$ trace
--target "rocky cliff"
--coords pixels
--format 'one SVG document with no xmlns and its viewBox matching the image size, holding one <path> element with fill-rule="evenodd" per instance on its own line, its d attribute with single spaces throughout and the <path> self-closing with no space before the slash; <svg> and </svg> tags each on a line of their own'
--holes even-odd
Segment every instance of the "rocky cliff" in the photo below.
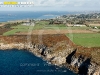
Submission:
<svg viewBox="0 0 100 75">
<path fill-rule="evenodd" d="M 51 63 L 55 65 L 62 66 L 64 66 L 77 73 L 81 75 L 100 75 L 100 48 L 86 48 L 79 46 L 74 45 L 72 41 L 68 40 L 70 39 L 68 38 L 64 35 L 57 34 L 55 35 L 46 35 L 38 36 L 40 35 L 28 36 L 24 35 L 20 36 L 22 35 L 12 36 L 0 36 L 0 48 L 1 50 L 5 50 L 7 49 L 9 50 L 15 48 L 19 50 L 27 50 L 35 55 L 39 57 L 41 57 L 45 60 L 46 60 Z"/>
</svg>

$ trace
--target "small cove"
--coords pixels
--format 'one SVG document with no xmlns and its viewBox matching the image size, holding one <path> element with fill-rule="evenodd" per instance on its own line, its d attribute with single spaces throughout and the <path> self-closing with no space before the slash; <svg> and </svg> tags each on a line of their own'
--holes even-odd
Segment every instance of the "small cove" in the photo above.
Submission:
<svg viewBox="0 0 100 75">
<path fill-rule="evenodd" d="M 11 50 L 0 50 L 0 75 L 77 75 L 67 69 L 63 68 L 60 68 L 56 66 L 48 64 L 45 60 L 44 62 L 41 58 L 35 56 L 31 53 L 25 50 L 19 50 L 15 49 Z"/>
</svg>

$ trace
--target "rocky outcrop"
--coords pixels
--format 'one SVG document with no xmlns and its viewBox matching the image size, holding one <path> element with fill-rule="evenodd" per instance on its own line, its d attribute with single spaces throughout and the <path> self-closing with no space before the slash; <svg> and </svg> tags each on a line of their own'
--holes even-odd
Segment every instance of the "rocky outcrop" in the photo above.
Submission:
<svg viewBox="0 0 100 75">
<path fill-rule="evenodd" d="M 66 36 L 62 35 L 50 35 L 50 37 L 43 38 L 45 39 L 45 42 L 47 38 L 48 39 L 47 42 L 46 41 L 45 43 L 43 39 L 42 43 L 37 42 L 36 39 L 36 35 L 33 39 L 32 38 L 30 42 L 28 41 L 26 41 L 25 35 L 24 37 L 22 36 L 13 36 L 5 37 L 1 37 L 0 48 L 2 50 L 10 49 L 15 48 L 19 50 L 27 50 L 35 55 L 39 57 L 41 57 L 45 60 L 46 60 L 51 63 L 55 65 L 61 66 L 65 66 L 71 70 L 81 75 L 100 75 L 100 68 L 99 64 L 93 61 L 91 55 L 87 56 L 87 55 L 83 53 L 84 54 L 79 53 L 79 51 L 77 47 L 77 46 L 74 45 Z M 10 41 L 8 41 L 12 39 L 13 38 L 12 42 Z M 64 38 L 59 40 L 58 40 L 59 38 Z M 54 40 L 56 39 L 57 41 Z M 16 37 L 18 38 L 15 38 Z M 51 40 L 53 41 L 50 41 Z"/>
</svg>

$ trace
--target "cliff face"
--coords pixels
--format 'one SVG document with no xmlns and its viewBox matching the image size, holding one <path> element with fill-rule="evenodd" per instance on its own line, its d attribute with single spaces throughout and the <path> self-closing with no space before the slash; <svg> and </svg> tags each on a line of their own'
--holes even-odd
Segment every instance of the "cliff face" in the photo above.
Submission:
<svg viewBox="0 0 100 75">
<path fill-rule="evenodd" d="M 86 51 L 88 52 L 84 53 L 88 48 L 80 48 L 76 46 L 64 35 L 43 35 L 41 39 L 40 36 L 35 35 L 30 37 L 32 38 L 29 41 L 29 37 L 25 36 L 0 36 L 1 40 L 0 38 L 0 49 L 2 49 L 2 50 L 15 48 L 20 50 L 24 49 L 29 51 L 35 55 L 39 57 L 41 57 L 51 63 L 55 65 L 61 66 L 65 66 L 71 70 L 81 75 L 100 75 L 100 66 L 99 66 L 100 64 L 95 61 L 94 60 L 91 54 L 92 50 L 91 52 Z M 98 53 L 100 50 L 100 49 L 98 49 Z M 79 50 L 82 49 L 82 51 Z M 89 50 L 91 50 L 90 48 Z"/>
</svg>

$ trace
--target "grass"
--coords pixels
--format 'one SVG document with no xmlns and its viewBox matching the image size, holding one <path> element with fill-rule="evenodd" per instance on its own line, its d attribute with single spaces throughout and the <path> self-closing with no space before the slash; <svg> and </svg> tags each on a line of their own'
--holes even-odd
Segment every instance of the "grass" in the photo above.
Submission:
<svg viewBox="0 0 100 75">
<path fill-rule="evenodd" d="M 49 25 L 45 26 L 44 30 L 45 29 L 67 29 L 67 27 L 63 24 L 58 24 L 60 25 L 52 24 L 54 25 Z"/>
<path fill-rule="evenodd" d="M 19 25 L 10 27 L 13 29 L 9 31 L 8 31 L 3 34 L 4 36 L 11 35 L 12 35 L 19 32 L 27 32 L 33 30 L 43 29 L 47 22 L 42 21 L 38 22 L 35 26 L 31 26 Z"/>
<path fill-rule="evenodd" d="M 77 30 L 82 30 L 80 29 L 84 30 L 91 29 L 88 27 L 67 27 L 67 29 L 75 30 L 79 29 Z"/>
<path fill-rule="evenodd" d="M 43 29 L 66 29 L 66 26 L 63 24 L 58 24 L 60 25 L 54 24 L 49 24 L 49 22 L 47 21 L 40 21 L 37 23 L 36 24 L 34 27 L 34 30 Z"/>
<path fill-rule="evenodd" d="M 18 32 L 30 31 L 29 30 L 29 28 L 32 28 L 34 26 L 29 26 L 17 25 L 19 26 L 14 26 L 10 27 L 13 29 L 9 31 L 4 33 L 3 35 L 6 35 L 4 36 L 8 35 L 12 35 Z"/>
<path fill-rule="evenodd" d="M 8 35 L 12 35 L 18 32 L 26 31 L 27 30 L 19 29 L 14 29 L 12 30 L 11 30 L 7 32 L 6 32 L 2 35 L 6 35 L 4 36 Z"/>
<path fill-rule="evenodd" d="M 66 26 L 59 24 L 61 25 L 49 25 L 49 22 L 47 21 L 39 21 L 34 25 L 36 26 L 31 26 L 19 25 L 10 27 L 13 29 L 9 31 L 4 33 L 3 35 L 6 35 L 4 36 L 8 35 L 12 35 L 18 32 L 26 32 L 34 30 L 47 29 L 65 29 L 66 27 Z"/>
<path fill-rule="evenodd" d="M 88 34 L 84 33 L 86 34 L 67 34 L 68 37 L 77 45 L 79 45 L 87 47 L 100 47 L 100 34 L 98 33 L 93 33 L 95 34 L 86 33 Z"/>
<path fill-rule="evenodd" d="M 9 31 L 4 33 L 3 35 L 12 35 L 18 32 L 26 32 L 34 30 L 38 30 L 45 29 L 45 30 L 49 29 L 53 30 L 57 30 L 61 29 L 62 30 L 63 29 L 68 30 L 68 29 L 72 30 L 83 29 L 87 29 L 89 27 L 67 27 L 67 26 L 63 24 L 58 24 L 60 25 L 56 24 L 53 24 L 49 25 L 49 21 L 37 21 L 35 24 L 35 26 L 31 26 L 19 25 L 10 27 L 13 29 Z"/>
<path fill-rule="evenodd" d="M 28 29 L 29 27 L 30 26 L 19 25 L 17 26 L 13 26 L 10 28 L 17 29 Z"/>
<path fill-rule="evenodd" d="M 49 24 L 49 22 L 47 21 L 38 21 L 34 27 L 35 31 L 37 29 L 65 29 L 70 30 L 68 29 L 72 30 L 76 30 L 79 29 L 77 30 L 81 29 L 79 30 L 83 29 L 81 30 L 91 29 L 88 27 L 67 27 L 66 25 L 62 24 Z"/>
<path fill-rule="evenodd" d="M 44 29 L 59 29 L 72 30 L 89 30 L 91 28 L 87 27 L 67 27 L 66 25 L 62 24 L 56 25 L 58 24 L 54 24 L 52 25 L 46 25 Z"/>
</svg>

